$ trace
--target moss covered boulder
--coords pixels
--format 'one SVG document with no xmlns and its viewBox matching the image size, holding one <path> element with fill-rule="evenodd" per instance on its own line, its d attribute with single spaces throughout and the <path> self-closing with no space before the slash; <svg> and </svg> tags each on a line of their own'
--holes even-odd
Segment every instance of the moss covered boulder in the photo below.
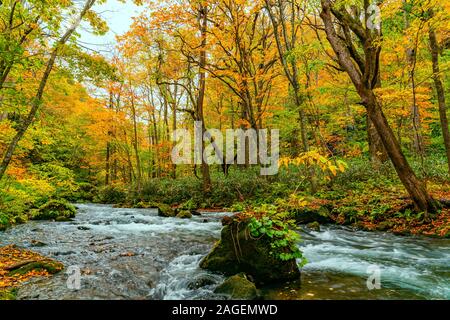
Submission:
<svg viewBox="0 0 450 320">
<path fill-rule="evenodd" d="M 37 209 L 31 210 L 30 213 L 30 218 L 33 220 L 47 220 L 66 221 L 74 217 L 76 213 L 76 208 L 65 200 L 51 200 L 46 203 Z"/>
<path fill-rule="evenodd" d="M 240 273 L 232 276 L 226 279 L 221 285 L 216 288 L 214 292 L 220 294 L 226 295 L 232 299 L 241 300 L 255 300 L 258 296 L 256 287 L 254 283 L 247 279 L 246 275 L 244 273 Z"/>
<path fill-rule="evenodd" d="M 308 224 L 307 225 L 308 228 L 314 231 L 319 232 L 320 232 L 320 226 L 319 222 L 315 221 L 313 222 L 312 222 Z"/>
<path fill-rule="evenodd" d="M 158 216 L 165 217 L 175 217 L 176 215 L 176 213 L 174 209 L 168 205 L 159 203 L 160 204 L 152 204 L 153 208 L 159 209 L 158 210 Z"/>
<path fill-rule="evenodd" d="M 17 289 L 13 288 L 15 289 L 0 289 L 0 300 L 16 300 L 17 296 Z"/>
<path fill-rule="evenodd" d="M 294 210 L 294 215 L 295 219 L 298 224 L 308 224 L 313 222 L 317 222 L 321 224 L 332 223 L 333 221 L 331 217 L 331 212 L 326 206 L 322 206 L 318 208 L 307 208 Z"/>
<path fill-rule="evenodd" d="M 180 210 L 176 216 L 178 218 L 184 219 L 188 219 L 192 218 L 192 213 L 188 210 Z"/>
<path fill-rule="evenodd" d="M 63 264 L 57 261 L 50 259 L 46 259 L 38 261 L 27 261 L 21 266 L 18 265 L 10 271 L 7 275 L 10 276 L 18 275 L 23 275 L 28 273 L 32 271 L 37 271 L 44 270 L 51 274 L 55 274 L 63 270 L 64 266 Z"/>
<path fill-rule="evenodd" d="M 292 258 L 281 259 L 273 253 L 273 240 L 267 236 L 255 237 L 251 236 L 248 227 L 250 220 L 243 220 L 227 217 L 223 222 L 225 225 L 221 233 L 221 238 L 212 250 L 200 263 L 200 267 L 212 271 L 222 273 L 229 276 L 243 272 L 251 276 L 257 285 L 294 280 L 298 280 L 300 276 L 299 268 L 296 259 Z"/>
</svg>

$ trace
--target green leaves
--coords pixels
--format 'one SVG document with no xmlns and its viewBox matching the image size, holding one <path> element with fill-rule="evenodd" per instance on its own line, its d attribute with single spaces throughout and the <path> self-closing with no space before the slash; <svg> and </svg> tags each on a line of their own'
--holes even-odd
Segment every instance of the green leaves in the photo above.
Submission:
<svg viewBox="0 0 450 320">
<path fill-rule="evenodd" d="M 271 241 L 270 245 L 272 249 L 271 254 L 283 261 L 286 261 L 294 259 L 301 259 L 299 265 L 303 266 L 306 262 L 300 250 L 297 245 L 300 240 L 300 235 L 291 229 L 297 228 L 293 220 L 281 220 L 278 215 L 271 216 L 273 217 L 265 216 L 258 219 L 253 217 L 248 225 L 248 229 L 252 237 L 258 238 L 266 236 Z"/>
</svg>

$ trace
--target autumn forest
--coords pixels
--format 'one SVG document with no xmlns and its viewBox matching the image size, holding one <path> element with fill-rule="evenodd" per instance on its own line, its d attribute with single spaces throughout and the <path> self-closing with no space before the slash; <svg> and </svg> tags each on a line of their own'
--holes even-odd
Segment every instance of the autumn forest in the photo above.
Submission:
<svg viewBox="0 0 450 320">
<path fill-rule="evenodd" d="M 450 299 L 448 270 L 450 225 L 450 18 L 450 2 L 441 0 L 0 0 L 0 299 L 290 299 Z M 113 44 L 101 47 L 88 43 L 83 39 L 102 39 L 118 24 L 105 15 L 113 2 L 124 9 L 138 8 L 129 20 L 127 31 L 115 34 Z M 184 162 L 174 161 L 174 150 L 180 151 L 180 140 L 195 139 L 184 150 Z M 381 284 L 366 280 L 374 265 L 381 270 Z M 244 134 L 242 141 L 233 140 L 225 151 L 225 139 L 231 131 Z M 264 150 L 277 170 L 265 175 Z M 412 272 L 407 281 L 401 277 L 402 272 Z M 117 284 L 130 281 L 127 288 Z"/>
</svg>

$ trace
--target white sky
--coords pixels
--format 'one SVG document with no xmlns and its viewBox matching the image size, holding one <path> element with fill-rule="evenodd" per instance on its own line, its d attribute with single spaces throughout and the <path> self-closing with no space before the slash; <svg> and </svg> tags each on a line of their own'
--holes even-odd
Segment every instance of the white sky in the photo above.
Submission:
<svg viewBox="0 0 450 320">
<path fill-rule="evenodd" d="M 143 7 L 139 7 L 133 4 L 132 0 L 127 0 L 126 3 L 122 3 L 116 0 L 109 0 L 104 4 L 94 6 L 94 10 L 107 22 L 110 30 L 105 36 L 96 36 L 89 33 L 86 28 L 86 23 L 78 30 L 81 36 L 80 40 L 80 44 L 86 47 L 99 51 L 104 55 L 108 55 L 112 48 L 116 44 L 115 37 L 116 35 L 120 35 L 126 32 L 133 21 L 132 22 L 132 17 L 138 16 L 143 9 Z"/>
</svg>

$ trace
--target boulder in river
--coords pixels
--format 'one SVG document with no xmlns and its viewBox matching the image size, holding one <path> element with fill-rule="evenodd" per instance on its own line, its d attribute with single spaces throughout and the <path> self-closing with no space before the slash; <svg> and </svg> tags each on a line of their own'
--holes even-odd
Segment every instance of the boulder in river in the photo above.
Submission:
<svg viewBox="0 0 450 320">
<path fill-rule="evenodd" d="M 173 208 L 166 204 L 153 204 L 153 207 L 158 209 L 158 216 L 165 217 L 175 217 L 176 215 L 175 211 Z"/>
<path fill-rule="evenodd" d="M 332 222 L 330 210 L 325 206 L 322 206 L 318 208 L 319 209 L 307 208 L 294 210 L 295 219 L 298 224 L 307 224 L 313 222 L 317 222 L 321 224 L 331 223 Z"/>
<path fill-rule="evenodd" d="M 314 231 L 319 232 L 320 232 L 320 226 L 319 222 L 315 221 L 313 222 L 312 222 L 308 224 L 307 225 L 308 228 Z"/>
<path fill-rule="evenodd" d="M 214 292 L 219 294 L 223 294 L 230 297 L 231 299 L 242 300 L 255 300 L 258 296 L 257 290 L 255 284 L 247 279 L 246 275 L 244 273 L 240 273 L 232 276 L 228 278 L 220 285 L 216 288 Z"/>
<path fill-rule="evenodd" d="M 188 210 L 181 210 L 176 216 L 177 218 L 186 219 L 192 218 L 192 215 L 190 211 Z"/>
<path fill-rule="evenodd" d="M 64 200 L 51 200 L 46 203 L 37 209 L 30 210 L 30 215 L 32 220 L 55 220 L 60 221 L 70 219 L 75 217 L 76 211 L 75 207 L 66 201 Z"/>
<path fill-rule="evenodd" d="M 200 263 L 200 267 L 208 270 L 222 273 L 229 276 L 243 272 L 251 276 L 254 280 L 256 284 L 263 284 L 295 280 L 300 279 L 300 272 L 295 258 L 291 258 L 282 260 L 273 254 L 273 240 L 266 235 L 255 238 L 250 235 L 248 229 L 249 219 L 243 220 L 234 218 L 227 218 L 222 222 L 226 224 L 222 230 L 220 239 L 212 250 Z"/>
</svg>

